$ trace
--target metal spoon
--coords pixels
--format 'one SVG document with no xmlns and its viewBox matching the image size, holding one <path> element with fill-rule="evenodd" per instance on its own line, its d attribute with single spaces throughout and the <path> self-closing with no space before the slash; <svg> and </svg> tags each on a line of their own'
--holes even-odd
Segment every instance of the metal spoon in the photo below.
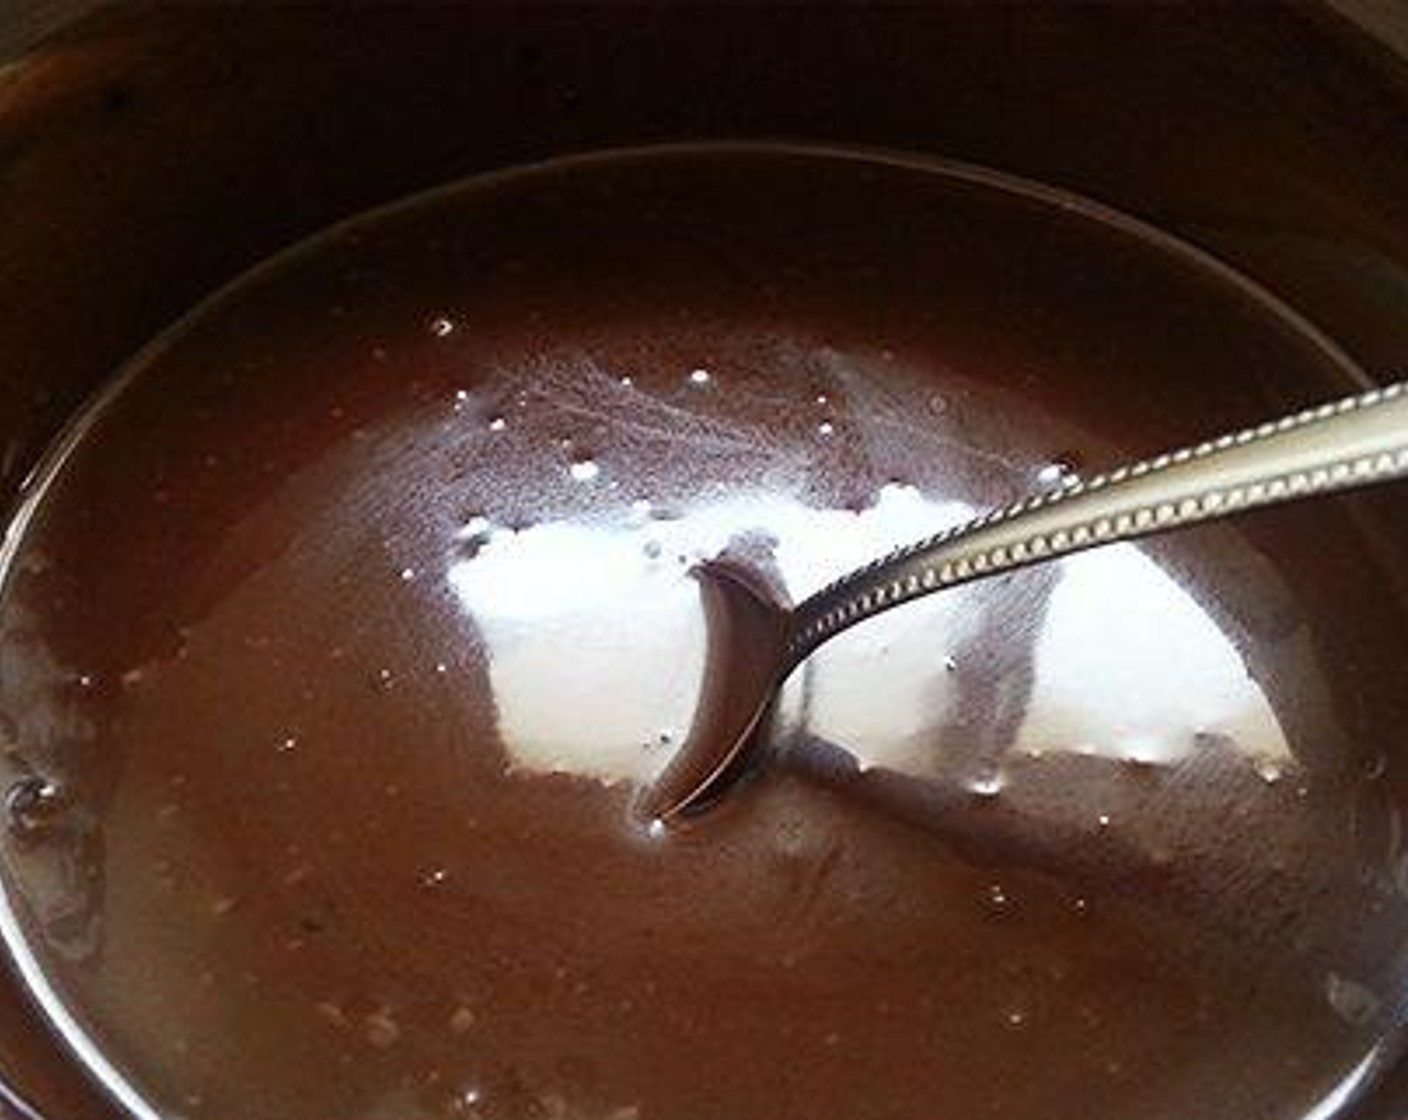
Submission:
<svg viewBox="0 0 1408 1120">
<path fill-rule="evenodd" d="M 924 595 L 1107 544 L 1128 541 L 1276 504 L 1408 477 L 1408 382 L 1400 382 L 1146 460 L 998 509 L 964 525 L 903 547 L 839 579 L 788 611 L 753 573 L 736 563 L 715 560 L 696 569 L 707 615 L 709 649 L 700 700 L 693 723 L 679 750 L 645 798 L 647 813 L 662 820 L 698 805 L 732 767 L 764 721 L 777 690 L 795 668 L 823 643 L 870 617 Z"/>
</svg>

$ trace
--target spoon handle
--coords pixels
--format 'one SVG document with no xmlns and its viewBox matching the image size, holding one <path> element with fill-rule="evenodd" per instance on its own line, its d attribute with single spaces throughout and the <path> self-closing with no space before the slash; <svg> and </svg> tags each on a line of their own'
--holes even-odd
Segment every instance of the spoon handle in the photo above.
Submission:
<svg viewBox="0 0 1408 1120">
<path fill-rule="evenodd" d="M 1131 540 L 1279 503 L 1408 476 L 1408 382 L 1400 382 L 1127 466 L 1019 502 L 907 546 L 838 580 L 798 605 L 785 651 L 788 670 L 835 634 L 868 617 L 932 592 L 1109 543 Z"/>
</svg>

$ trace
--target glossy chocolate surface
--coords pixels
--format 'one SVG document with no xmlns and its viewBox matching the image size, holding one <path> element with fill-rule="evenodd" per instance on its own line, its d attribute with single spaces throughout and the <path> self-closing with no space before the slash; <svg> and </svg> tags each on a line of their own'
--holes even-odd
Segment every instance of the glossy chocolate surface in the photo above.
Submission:
<svg viewBox="0 0 1408 1120">
<path fill-rule="evenodd" d="M 752 149 L 592 159 L 451 190 L 337 230 L 242 281 L 150 348 L 80 427 L 29 512 L 0 605 L 11 824 L 5 862 L 34 967 L 145 1104 L 166 1115 L 515 1118 L 910 1117 L 1303 1117 L 1353 1084 L 1389 1046 L 1405 921 L 1389 752 L 1408 699 L 1393 679 L 1358 666 L 1408 662 L 1397 556 L 1381 547 L 1380 504 L 1356 497 L 1093 554 L 898 610 L 825 649 L 782 699 L 778 762 L 678 829 L 643 830 L 631 804 L 690 717 L 704 649 L 691 563 L 729 550 L 801 596 L 876 550 L 1076 472 L 1350 389 L 1357 374 L 1332 345 L 1216 269 L 1097 214 L 974 176 L 845 156 Z"/>
</svg>

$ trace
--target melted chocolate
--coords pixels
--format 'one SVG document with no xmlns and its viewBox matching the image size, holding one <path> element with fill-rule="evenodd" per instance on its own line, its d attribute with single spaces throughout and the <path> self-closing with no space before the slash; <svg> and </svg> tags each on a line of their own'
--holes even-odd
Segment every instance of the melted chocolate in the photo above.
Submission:
<svg viewBox="0 0 1408 1120">
<path fill-rule="evenodd" d="M 640 828 L 633 797 L 668 761 L 700 687 L 702 620 L 689 566 L 728 549 L 800 597 L 877 550 L 1059 478 L 1353 388 L 1356 371 L 1336 350 L 1254 291 L 1147 235 L 1050 198 L 916 165 L 804 152 L 731 150 L 590 160 L 449 190 L 338 229 L 245 278 L 147 350 L 73 431 L 27 511 L 0 602 L 0 710 L 6 719 L 11 825 L 4 858 L 15 914 L 51 994 L 142 1102 L 169 1115 L 700 1120 L 717 1117 L 1303 1117 L 1369 1067 L 1390 1038 L 1404 923 L 1398 825 L 1383 770 L 1406 698 L 1346 670 L 1359 648 L 1408 652 L 1395 560 L 1376 548 L 1378 505 L 1359 496 L 1082 557 L 895 611 L 826 648 L 781 698 L 777 760 L 698 818 L 666 834 Z"/>
</svg>

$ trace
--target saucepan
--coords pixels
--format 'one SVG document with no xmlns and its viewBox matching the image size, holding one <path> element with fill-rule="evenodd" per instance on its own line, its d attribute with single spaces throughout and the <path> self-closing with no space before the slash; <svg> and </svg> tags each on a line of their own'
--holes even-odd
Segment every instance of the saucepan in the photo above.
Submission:
<svg viewBox="0 0 1408 1120">
<path fill-rule="evenodd" d="M 1392 3 L 1317 6 L 275 7 L 19 4 L 0 19 L 0 480 L 8 521 L 0 646 L 7 966 L 0 1002 L 0 1115 L 51 1120 L 186 1116 L 323 1118 L 739 1116 L 754 1102 L 804 1115 L 1190 1116 L 1247 1114 L 1390 1120 L 1408 1115 L 1394 914 L 1408 904 L 1405 610 L 1408 496 L 1390 488 L 975 589 L 856 634 L 790 685 L 778 708 L 779 759 L 666 836 L 597 837 L 593 815 L 669 752 L 679 715 L 648 707 L 651 735 L 617 758 L 620 683 L 688 678 L 658 634 L 690 558 L 725 549 L 805 590 L 878 550 L 1025 491 L 1404 375 L 1408 352 L 1408 21 Z M 503 805 L 464 791 L 478 719 L 512 740 Z M 142 392 L 100 424 L 73 424 L 122 370 Z M 466 633 L 419 629 L 417 602 L 453 602 Z M 281 600 L 258 576 L 267 553 L 303 590 Z M 32 516 L 36 494 L 82 498 L 68 518 Z M 398 531 L 346 539 L 347 511 Z M 602 614 L 612 589 L 629 585 L 636 615 Z M 116 459 L 72 448 L 128 433 Z M 478 679 L 492 680 L 493 710 L 465 707 Z M 183 697 L 175 727 L 143 696 Z M 86 634 L 91 664 L 57 656 Z M 548 515 L 525 498 L 550 476 Z M 374 710 L 413 732 L 385 739 Z M 83 781 L 49 780 L 80 755 Z M 1271 964 L 1237 973 L 1235 948 Z"/>
</svg>

